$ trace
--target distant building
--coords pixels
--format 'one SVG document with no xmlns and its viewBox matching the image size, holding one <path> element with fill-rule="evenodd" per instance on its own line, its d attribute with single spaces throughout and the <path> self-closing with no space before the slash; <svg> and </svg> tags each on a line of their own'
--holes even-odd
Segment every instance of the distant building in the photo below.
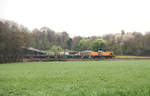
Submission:
<svg viewBox="0 0 150 96">
<path fill-rule="evenodd" d="M 126 41 L 131 39 L 135 37 L 134 36 L 132 33 L 128 32 L 129 33 L 123 34 L 123 35 L 119 33 L 115 34 L 115 38 L 114 38 L 116 42 L 119 41 Z"/>
<path fill-rule="evenodd" d="M 23 48 L 24 53 L 24 57 L 30 57 L 41 56 L 45 56 L 47 54 L 41 51 L 41 50 L 30 47 L 28 48 Z"/>
</svg>

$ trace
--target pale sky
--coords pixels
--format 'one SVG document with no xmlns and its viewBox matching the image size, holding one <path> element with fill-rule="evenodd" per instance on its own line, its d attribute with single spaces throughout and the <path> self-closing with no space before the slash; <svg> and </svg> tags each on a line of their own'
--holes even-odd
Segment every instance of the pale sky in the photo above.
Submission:
<svg viewBox="0 0 150 96">
<path fill-rule="evenodd" d="M 94 35 L 101 36 L 105 34 L 113 33 L 117 33 L 121 31 L 122 29 L 126 31 L 127 32 L 134 32 L 132 31 L 145 32 L 150 31 L 150 0 L 0 0 L 0 18 L 5 19 L 12 20 L 27 27 L 31 30 L 35 28 L 39 28 L 43 26 L 46 26 L 55 31 L 58 32 L 66 31 L 67 32 L 72 36 L 92 36 Z"/>
</svg>

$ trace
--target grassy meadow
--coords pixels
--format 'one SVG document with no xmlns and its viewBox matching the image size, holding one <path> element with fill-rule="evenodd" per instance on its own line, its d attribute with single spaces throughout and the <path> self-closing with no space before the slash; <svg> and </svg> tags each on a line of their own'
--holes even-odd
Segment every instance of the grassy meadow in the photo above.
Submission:
<svg viewBox="0 0 150 96">
<path fill-rule="evenodd" d="M 0 96 L 150 96 L 150 60 L 140 60 L 136 61 L 98 61 L 64 62 L 33 62 L 9 64 L 1 64 L 0 67 Z"/>
</svg>

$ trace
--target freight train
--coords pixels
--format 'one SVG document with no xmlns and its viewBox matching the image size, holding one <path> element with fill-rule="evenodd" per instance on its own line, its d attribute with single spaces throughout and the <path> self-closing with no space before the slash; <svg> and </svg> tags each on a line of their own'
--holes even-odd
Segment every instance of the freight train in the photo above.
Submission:
<svg viewBox="0 0 150 96">
<path fill-rule="evenodd" d="M 47 54 L 39 51 L 33 50 L 31 52 L 31 50 L 28 52 L 25 53 L 29 53 L 24 56 L 26 58 L 69 58 L 67 59 L 72 58 L 79 59 L 77 58 L 81 59 L 88 58 L 94 58 L 92 59 L 98 58 L 102 58 L 106 59 L 109 58 L 113 58 L 115 56 L 113 52 L 111 51 L 84 51 L 76 52 L 78 51 L 66 52 L 59 52 L 51 54 Z"/>
</svg>

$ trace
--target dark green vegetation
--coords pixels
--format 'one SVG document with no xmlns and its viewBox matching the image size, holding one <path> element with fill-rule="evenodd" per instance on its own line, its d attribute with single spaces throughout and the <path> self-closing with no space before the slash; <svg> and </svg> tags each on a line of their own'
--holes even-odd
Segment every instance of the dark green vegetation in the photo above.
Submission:
<svg viewBox="0 0 150 96">
<path fill-rule="evenodd" d="M 5 64 L 1 64 L 0 67 L 0 96 L 150 96 L 150 61 L 148 60 L 141 60 L 137 61 L 91 61 L 85 62 L 87 61 L 81 62 L 39 62 L 25 63 Z"/>
</svg>

